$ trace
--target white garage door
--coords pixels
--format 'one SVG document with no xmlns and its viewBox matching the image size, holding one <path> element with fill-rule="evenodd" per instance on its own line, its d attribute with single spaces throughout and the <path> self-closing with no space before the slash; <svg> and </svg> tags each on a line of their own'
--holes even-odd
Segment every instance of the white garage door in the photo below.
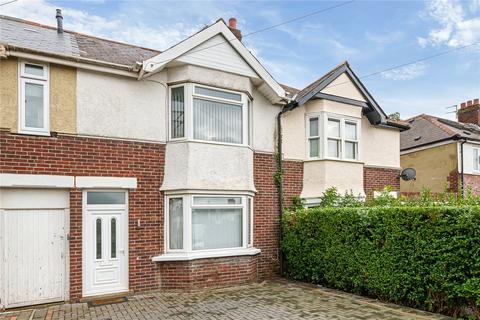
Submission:
<svg viewBox="0 0 480 320">
<path fill-rule="evenodd" d="M 6 308 L 66 300 L 66 222 L 68 221 L 69 195 L 68 191 L 48 189 L 0 189 L 0 218 L 1 222 L 0 243 L 2 254 L 2 261 L 0 270 L 3 274 L 0 289 L 0 295 L 2 295 L 2 304 Z"/>
</svg>

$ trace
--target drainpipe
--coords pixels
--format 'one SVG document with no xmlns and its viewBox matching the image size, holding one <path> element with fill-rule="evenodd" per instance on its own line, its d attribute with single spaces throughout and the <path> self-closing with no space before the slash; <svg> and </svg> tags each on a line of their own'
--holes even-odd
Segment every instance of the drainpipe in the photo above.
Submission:
<svg viewBox="0 0 480 320">
<path fill-rule="evenodd" d="M 277 116 L 277 126 L 278 130 L 277 145 L 277 172 L 283 173 L 282 140 L 282 133 L 281 118 L 283 114 L 293 109 L 298 104 L 293 100 L 284 106 Z M 283 174 L 279 183 L 277 187 L 278 189 L 278 195 L 279 217 L 280 225 L 279 244 L 281 245 L 283 238 L 283 229 L 282 222 L 284 210 L 283 209 Z M 283 252 L 280 245 L 279 249 L 280 273 L 283 277 L 285 269 L 284 262 L 284 257 Z"/>
<path fill-rule="evenodd" d="M 461 185 L 462 197 L 465 197 L 465 193 L 464 174 L 464 147 L 463 145 L 467 142 L 467 138 L 463 138 L 462 142 L 460 144 L 461 163 Z"/>
</svg>

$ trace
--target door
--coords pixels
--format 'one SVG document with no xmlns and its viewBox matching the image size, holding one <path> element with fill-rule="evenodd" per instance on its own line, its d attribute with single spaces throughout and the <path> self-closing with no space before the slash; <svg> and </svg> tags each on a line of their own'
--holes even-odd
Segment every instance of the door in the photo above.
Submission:
<svg viewBox="0 0 480 320">
<path fill-rule="evenodd" d="M 53 190 L 4 189 L 0 191 L 0 250 L 2 257 L 0 264 L 0 271 L 3 276 L 0 282 L 0 296 L 2 304 L 5 308 L 18 307 L 60 301 L 64 301 L 66 297 L 66 278 L 67 242 L 66 231 L 68 216 L 68 191 Z"/>
<path fill-rule="evenodd" d="M 84 296 L 88 296 L 108 294 L 128 291 L 128 214 L 127 193 L 124 191 L 84 191 L 84 225 L 83 248 L 84 263 L 83 268 L 83 290 Z"/>
</svg>

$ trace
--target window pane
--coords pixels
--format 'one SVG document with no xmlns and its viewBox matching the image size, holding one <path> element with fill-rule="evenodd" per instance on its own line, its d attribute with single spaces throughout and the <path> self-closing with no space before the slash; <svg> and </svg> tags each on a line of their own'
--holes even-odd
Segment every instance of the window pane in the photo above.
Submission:
<svg viewBox="0 0 480 320">
<path fill-rule="evenodd" d="M 223 248 L 227 248 L 242 247 L 242 209 L 192 209 L 192 246 L 194 250 L 216 249 Z"/>
<path fill-rule="evenodd" d="M 474 170 L 477 171 L 479 170 L 479 154 L 478 149 L 473 149 L 473 154 L 474 160 L 473 162 Z"/>
<path fill-rule="evenodd" d="M 194 138 L 201 140 L 223 142 L 241 144 L 242 142 L 242 106 L 233 105 L 229 104 L 201 99 L 193 99 L 193 108 Z"/>
<path fill-rule="evenodd" d="M 100 218 L 96 219 L 96 259 L 102 259 L 102 222 Z"/>
<path fill-rule="evenodd" d="M 357 149 L 357 143 L 353 142 L 345 142 L 345 158 L 348 159 L 356 159 Z"/>
<path fill-rule="evenodd" d="M 116 226 L 117 228 L 116 218 L 112 218 L 111 221 L 111 258 L 113 259 L 117 257 L 117 241 L 116 236 L 117 238 Z"/>
<path fill-rule="evenodd" d="M 43 77 L 44 75 L 44 68 L 41 66 L 29 64 L 25 64 L 25 68 L 24 70 L 25 74 L 37 76 Z"/>
<path fill-rule="evenodd" d="M 170 198 L 169 201 L 169 249 L 183 249 L 183 198 Z"/>
<path fill-rule="evenodd" d="M 328 139 L 328 156 L 331 157 L 338 158 L 339 156 L 339 142 L 338 140 Z"/>
<path fill-rule="evenodd" d="M 310 149 L 310 157 L 318 157 L 319 155 L 319 138 L 315 138 L 313 139 L 309 139 Z"/>
<path fill-rule="evenodd" d="M 205 95 L 213 97 L 237 101 L 241 102 L 242 100 L 241 94 L 233 93 L 219 90 L 211 89 L 203 87 L 195 86 L 195 93 L 198 94 Z"/>
<path fill-rule="evenodd" d="M 310 118 L 309 123 L 309 130 L 310 134 L 309 135 L 310 137 L 317 136 L 318 136 L 318 122 L 319 124 L 318 118 Z"/>
<path fill-rule="evenodd" d="M 328 119 L 328 136 L 331 137 L 340 137 L 340 121 L 332 119 Z"/>
<path fill-rule="evenodd" d="M 351 140 L 357 140 L 357 127 L 355 123 L 351 123 L 347 122 L 345 124 L 345 138 Z"/>
<path fill-rule="evenodd" d="M 184 137 L 184 87 L 171 88 L 171 138 L 180 138 Z"/>
<path fill-rule="evenodd" d="M 87 195 L 87 204 L 125 204 L 125 192 L 88 192 Z"/>
<path fill-rule="evenodd" d="M 33 128 L 44 128 L 44 121 L 43 117 L 44 113 L 43 107 L 44 101 L 44 86 L 41 84 L 28 83 L 28 81 L 25 85 L 25 126 Z"/>
<path fill-rule="evenodd" d="M 197 205 L 238 205 L 242 203 L 241 198 L 242 197 L 194 197 L 194 204 Z"/>
</svg>

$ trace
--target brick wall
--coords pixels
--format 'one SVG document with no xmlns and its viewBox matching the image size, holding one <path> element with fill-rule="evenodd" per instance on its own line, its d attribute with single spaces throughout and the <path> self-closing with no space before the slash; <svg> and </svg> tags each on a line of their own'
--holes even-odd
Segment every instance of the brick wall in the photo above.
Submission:
<svg viewBox="0 0 480 320">
<path fill-rule="evenodd" d="M 209 287 L 217 287 L 233 285 L 251 282 L 257 280 L 257 256 L 241 256 L 237 257 L 230 257 L 192 260 L 192 261 L 158 262 L 158 275 L 161 288 L 170 289 L 186 289 L 188 290 Z"/>
<path fill-rule="evenodd" d="M 472 190 L 470 191 L 475 195 L 480 195 L 480 175 L 466 174 L 464 174 L 464 182 L 465 194 L 467 194 L 468 190 Z M 458 178 L 460 182 L 460 174 L 458 174 Z"/>
<path fill-rule="evenodd" d="M 363 176 L 364 180 L 364 189 L 367 197 L 372 197 L 374 191 L 380 191 L 386 186 L 391 186 L 394 191 L 400 191 L 400 182 L 399 175 L 401 171 L 400 169 L 383 168 L 375 167 L 365 167 Z"/>
<path fill-rule="evenodd" d="M 254 158 L 254 176 L 255 186 L 258 192 L 254 199 L 254 247 L 263 250 L 259 256 L 258 267 L 258 275 L 260 279 L 274 276 L 279 274 L 279 241 L 280 229 L 279 218 L 278 195 L 276 186 L 273 177 L 277 168 L 274 155 L 268 154 L 255 153 Z M 284 184 L 285 206 L 289 206 L 293 195 L 299 196 L 301 192 L 303 183 L 303 162 L 284 161 Z"/>
<path fill-rule="evenodd" d="M 155 264 L 151 261 L 151 257 L 158 254 L 163 246 L 163 198 L 158 190 L 163 180 L 164 157 L 165 147 L 160 144 L 122 141 L 104 139 L 75 137 L 68 136 L 46 137 L 16 135 L 1 130 L 0 135 L 0 173 L 69 175 L 78 176 L 102 176 L 137 177 L 138 188 L 129 192 L 129 248 L 130 290 L 143 291 L 157 288 L 158 284 L 155 280 Z M 70 289 L 71 299 L 81 298 L 82 286 L 82 191 L 74 189 L 70 194 L 71 205 L 70 212 Z M 141 227 L 137 227 L 137 220 L 141 220 Z"/>
</svg>

